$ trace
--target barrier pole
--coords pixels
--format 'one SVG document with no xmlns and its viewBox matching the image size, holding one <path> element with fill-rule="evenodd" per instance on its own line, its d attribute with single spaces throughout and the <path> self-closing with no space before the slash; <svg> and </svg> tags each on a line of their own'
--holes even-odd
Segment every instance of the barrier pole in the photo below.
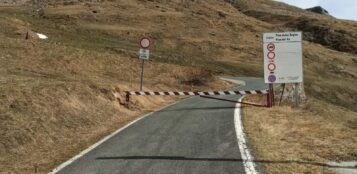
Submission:
<svg viewBox="0 0 357 174">
<path fill-rule="evenodd" d="M 129 108 L 130 98 L 130 94 L 128 92 L 126 95 L 126 103 L 125 104 L 127 108 Z"/>
</svg>

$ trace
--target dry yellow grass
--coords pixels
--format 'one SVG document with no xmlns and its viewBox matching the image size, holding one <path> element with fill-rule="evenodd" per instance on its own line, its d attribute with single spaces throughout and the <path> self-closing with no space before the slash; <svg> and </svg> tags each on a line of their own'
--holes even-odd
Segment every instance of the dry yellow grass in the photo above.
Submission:
<svg viewBox="0 0 357 174">
<path fill-rule="evenodd" d="M 0 167 L 2 172 L 10 171 L 16 173 L 32 173 L 36 170 L 41 173 L 46 172 L 102 137 L 139 116 L 160 106 L 173 102 L 175 98 L 133 98 L 132 108 L 129 110 L 120 105 L 114 97 L 112 92 L 122 92 L 126 90 L 137 90 L 138 86 L 139 62 L 130 58 L 104 53 L 100 55 L 96 52 L 76 49 L 70 54 L 62 56 L 61 52 L 72 52 L 71 48 L 60 46 L 51 47 L 49 44 L 40 42 L 22 43 L 18 40 L 11 40 L 14 44 L 5 44 L 12 49 L 16 47 L 23 47 L 27 49 L 19 49 L 16 56 L 3 63 L 7 65 L 5 71 L 1 71 L 2 75 L 0 89 L 1 93 L 0 108 L 1 114 L 0 118 L 1 136 Z M 146 68 L 145 89 L 156 90 L 202 90 L 205 84 L 213 88 L 226 88 L 230 85 L 225 83 L 218 84 L 216 78 L 208 74 L 204 70 L 179 66 L 162 64 L 154 64 L 148 61 Z M 194 83 L 192 87 L 189 81 L 201 77 L 211 81 L 204 81 L 198 86 Z M 40 58 L 35 55 L 47 55 Z M 4 56 L 13 56 L 9 54 Z M 158 70 L 160 74 L 156 74 Z"/>
<path fill-rule="evenodd" d="M 340 107 L 335 106 L 314 98 L 310 98 L 308 102 L 301 108 L 294 109 L 289 106 L 276 106 L 270 109 L 263 108 L 259 109 L 251 107 L 244 107 L 244 125 L 255 153 L 255 157 L 258 163 L 262 165 L 267 173 L 277 174 L 282 173 L 308 173 L 334 173 L 333 169 L 326 166 L 327 163 L 333 161 L 349 161 L 356 160 L 357 154 L 357 114 L 353 112 Z M 248 97 L 246 101 L 257 101 L 262 100 L 255 97 Z"/>
<path fill-rule="evenodd" d="M 6 30 L 1 35 L 3 42 L 0 43 L 2 50 L 0 54 L 1 69 L 0 86 L 0 121 L 1 132 L 0 149 L 0 173 L 6 172 L 15 173 L 46 173 L 51 169 L 109 133 L 141 115 L 178 99 L 169 97 L 133 98 L 130 111 L 124 107 L 113 97 L 113 92 L 122 92 L 126 90 L 137 90 L 139 85 L 140 61 L 125 54 L 118 54 L 111 52 L 91 50 L 75 47 L 49 41 L 39 41 L 32 37 L 29 41 L 24 39 L 28 24 L 19 18 L 5 17 L 0 19 Z M 145 65 L 145 80 L 144 87 L 148 90 L 201 90 L 208 87 L 215 88 L 228 88 L 229 84 L 220 82 L 208 71 L 201 68 L 189 67 L 149 61 Z M 14 35 L 8 35 L 12 31 L 19 31 Z M 195 84 L 198 79 L 199 84 Z"/>
</svg>

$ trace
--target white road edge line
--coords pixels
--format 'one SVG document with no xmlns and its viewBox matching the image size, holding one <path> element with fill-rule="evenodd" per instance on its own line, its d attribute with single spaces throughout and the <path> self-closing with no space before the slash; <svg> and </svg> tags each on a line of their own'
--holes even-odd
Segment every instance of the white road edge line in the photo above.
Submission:
<svg viewBox="0 0 357 174">
<path fill-rule="evenodd" d="M 259 173 L 256 169 L 256 165 L 255 165 L 253 156 L 251 155 L 248 147 L 247 146 L 246 135 L 245 135 L 242 121 L 241 110 L 241 104 L 239 103 L 237 103 L 234 112 L 234 118 L 235 128 L 237 136 L 238 144 L 240 151 L 244 167 L 245 171 L 246 174 L 259 174 Z M 244 96 L 237 101 L 242 102 Z"/>
<path fill-rule="evenodd" d="M 100 145 L 114 136 L 130 126 L 139 121 L 151 115 L 156 112 L 164 109 L 174 105 L 185 100 L 190 99 L 188 98 L 180 101 L 177 101 L 173 103 L 158 109 L 154 111 L 144 115 L 131 122 L 123 127 L 120 128 L 114 132 L 107 136 L 102 139 L 81 152 L 77 155 L 65 162 L 61 164 L 50 172 L 47 174 L 55 174 L 78 159 L 80 158 L 92 150 Z"/>
</svg>

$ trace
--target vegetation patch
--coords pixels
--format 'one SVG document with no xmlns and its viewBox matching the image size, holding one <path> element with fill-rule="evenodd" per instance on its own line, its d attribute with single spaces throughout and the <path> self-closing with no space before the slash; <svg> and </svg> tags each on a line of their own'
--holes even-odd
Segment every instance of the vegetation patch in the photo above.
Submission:
<svg viewBox="0 0 357 174">
<path fill-rule="evenodd" d="M 332 161 L 352 161 L 356 159 L 357 131 L 351 124 L 357 119 L 356 113 L 311 97 L 308 102 L 300 108 L 293 108 L 289 106 L 275 106 L 271 109 L 265 108 L 244 107 L 244 123 L 245 129 L 251 142 L 257 163 L 262 166 L 267 173 L 286 173 L 286 171 L 293 173 L 335 173 L 334 167 L 327 164 Z M 265 99 L 253 96 L 249 96 L 244 100 L 258 102 Z"/>
</svg>

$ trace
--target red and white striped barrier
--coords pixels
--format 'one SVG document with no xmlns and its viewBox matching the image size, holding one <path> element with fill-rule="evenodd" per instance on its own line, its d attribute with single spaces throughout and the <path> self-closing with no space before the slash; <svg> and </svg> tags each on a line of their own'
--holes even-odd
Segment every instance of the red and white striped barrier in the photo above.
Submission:
<svg viewBox="0 0 357 174">
<path fill-rule="evenodd" d="M 220 100 L 237 103 L 237 101 L 225 99 L 210 97 L 211 96 L 217 96 L 221 95 L 225 96 L 234 95 L 258 94 L 267 94 L 267 105 L 256 104 L 252 103 L 240 102 L 239 103 L 255 106 L 262 107 L 271 107 L 272 105 L 271 98 L 272 100 L 272 90 L 271 90 L 265 89 L 267 90 L 259 90 L 239 91 L 221 91 L 201 92 L 160 92 L 140 91 L 125 91 L 126 101 L 125 105 L 129 108 L 130 95 L 131 96 L 199 96 L 204 98 Z"/>
<path fill-rule="evenodd" d="M 269 90 L 251 90 L 247 91 L 220 91 L 202 92 L 153 92 L 135 91 L 126 91 L 125 93 L 126 95 L 139 96 L 208 96 L 227 95 L 237 95 L 256 94 L 268 94 L 269 92 Z"/>
</svg>

